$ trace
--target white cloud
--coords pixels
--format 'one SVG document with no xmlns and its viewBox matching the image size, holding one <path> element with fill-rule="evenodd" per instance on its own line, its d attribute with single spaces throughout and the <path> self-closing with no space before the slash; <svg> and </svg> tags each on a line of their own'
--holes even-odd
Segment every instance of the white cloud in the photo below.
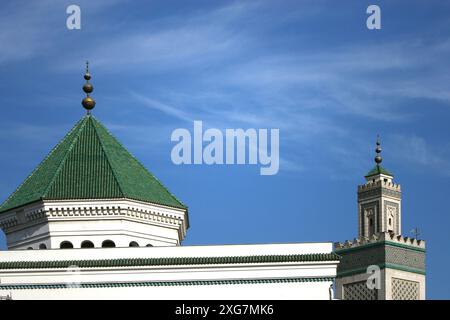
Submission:
<svg viewBox="0 0 450 320">
<path fill-rule="evenodd" d="M 303 4 L 282 17 L 273 14 L 267 2 L 234 2 L 223 7 L 198 10 L 187 15 L 166 16 L 162 18 L 132 21 L 133 27 L 117 28 L 117 34 L 102 33 L 107 23 L 111 24 L 107 15 L 100 14 L 108 5 L 108 1 L 80 4 L 97 12 L 101 19 L 94 23 L 96 32 L 90 32 L 92 46 L 81 48 L 72 53 L 64 52 L 63 39 L 55 39 L 55 31 L 49 29 L 47 24 L 39 25 L 44 16 L 51 17 L 61 9 L 55 9 L 53 1 L 46 1 L 30 13 L 21 6 L 10 14 L 0 13 L 0 41 L 16 45 L 0 48 L 0 62 L 27 58 L 43 52 L 59 52 L 53 64 L 58 71 L 79 70 L 80 66 L 76 62 L 83 56 L 89 57 L 96 71 L 109 75 L 120 75 L 120 80 L 127 84 L 127 77 L 141 76 L 142 81 L 136 81 L 130 95 L 136 107 L 159 112 L 173 118 L 167 125 L 178 125 L 180 121 L 203 120 L 207 126 L 222 128 L 250 127 L 261 128 L 280 128 L 281 140 L 290 146 L 297 144 L 299 148 L 318 150 L 314 144 L 333 145 L 333 148 L 321 148 L 322 156 L 340 159 L 347 143 L 354 144 L 357 152 L 367 143 L 361 135 L 370 130 L 358 125 L 349 125 L 359 121 L 374 120 L 384 124 L 412 122 L 417 115 L 405 107 L 410 99 L 426 99 L 450 102 L 450 94 L 447 87 L 450 76 L 445 68 L 435 66 L 446 66 L 450 47 L 450 40 L 435 43 L 421 39 L 422 35 L 407 36 L 400 42 L 393 40 L 366 45 L 364 39 L 355 43 L 348 42 L 340 47 L 323 45 L 320 52 L 310 50 L 300 29 L 296 45 L 283 46 L 293 40 L 285 35 L 265 34 L 276 26 L 282 26 L 287 21 L 298 21 L 310 6 Z M 169 73 L 174 83 L 164 91 L 159 88 L 148 92 L 146 88 L 154 83 L 145 79 L 155 73 L 159 75 Z M 303 160 L 298 158 L 298 150 L 287 148 L 286 154 L 282 155 L 287 167 L 306 167 Z M 446 166 L 441 155 L 438 159 L 423 161 L 422 165 Z M 123 100 L 124 92 L 118 92 L 116 96 Z M 411 143 L 419 148 L 420 142 Z"/>
<path fill-rule="evenodd" d="M 38 57 L 49 57 L 54 61 L 65 49 L 66 40 L 63 36 L 65 31 L 70 32 L 80 32 L 66 30 L 66 19 L 68 16 L 65 9 L 73 2 L 54 0 L 24 1 L 17 0 L 9 3 L 2 3 L 2 9 L 0 12 L 0 41 L 2 44 L 0 47 L 0 63 L 8 63 Z M 109 8 L 120 3 L 124 4 L 129 0 L 98 0 L 94 1 L 78 0 L 77 3 L 81 8 L 82 18 L 82 29 L 86 12 L 92 15 L 103 13 Z M 72 46 L 73 42 L 68 44 Z"/>
</svg>

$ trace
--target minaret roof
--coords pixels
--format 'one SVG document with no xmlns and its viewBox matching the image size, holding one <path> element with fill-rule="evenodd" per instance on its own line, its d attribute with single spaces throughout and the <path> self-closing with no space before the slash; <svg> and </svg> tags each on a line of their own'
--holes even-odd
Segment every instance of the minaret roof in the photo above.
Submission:
<svg viewBox="0 0 450 320">
<path fill-rule="evenodd" d="M 187 208 L 177 199 L 133 156 L 108 131 L 96 118 L 89 114 L 82 118 L 66 136 L 56 146 L 34 171 L 0 207 L 0 213 L 31 203 L 41 200 L 99 199 L 109 199 L 126 198 L 183 209 Z"/>
<path fill-rule="evenodd" d="M 377 138 L 376 145 L 375 153 L 376 151 L 376 156 L 374 160 L 376 164 L 374 168 L 370 171 L 369 171 L 365 177 L 366 178 L 376 175 L 381 175 L 379 174 L 387 175 L 393 177 L 393 175 L 381 166 L 382 161 L 381 152 L 382 152 L 380 138 L 378 134 Z"/>
<path fill-rule="evenodd" d="M 377 165 L 370 171 L 369 171 L 365 177 L 367 178 L 368 177 L 381 174 L 390 176 L 394 176 L 392 174 L 385 169 L 379 165 Z"/>
</svg>

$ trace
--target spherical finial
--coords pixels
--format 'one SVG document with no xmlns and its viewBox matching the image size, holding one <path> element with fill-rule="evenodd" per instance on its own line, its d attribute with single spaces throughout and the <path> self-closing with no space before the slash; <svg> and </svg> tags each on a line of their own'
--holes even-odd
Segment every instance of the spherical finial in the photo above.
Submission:
<svg viewBox="0 0 450 320">
<path fill-rule="evenodd" d="M 91 93 L 92 93 L 93 89 L 93 88 L 92 84 L 88 83 L 86 83 L 83 87 L 83 91 L 88 94 Z"/>
<path fill-rule="evenodd" d="M 82 100 L 82 104 L 85 109 L 89 111 L 90 110 L 92 110 L 95 106 L 96 103 L 95 102 L 92 98 L 88 97 L 87 97 Z"/>
<path fill-rule="evenodd" d="M 377 165 L 381 164 L 382 160 L 382 157 L 378 155 L 374 158 L 374 159 Z"/>
<path fill-rule="evenodd" d="M 94 92 L 93 91 L 93 85 L 88 81 L 92 78 L 89 72 L 89 63 L 87 60 L 86 65 L 86 70 L 84 76 L 84 80 L 85 78 L 86 82 L 83 87 L 83 90 L 86 94 L 86 98 L 83 99 L 82 102 L 83 107 L 87 110 L 88 114 L 95 106 L 95 100 L 90 97 L 90 93 Z"/>
</svg>

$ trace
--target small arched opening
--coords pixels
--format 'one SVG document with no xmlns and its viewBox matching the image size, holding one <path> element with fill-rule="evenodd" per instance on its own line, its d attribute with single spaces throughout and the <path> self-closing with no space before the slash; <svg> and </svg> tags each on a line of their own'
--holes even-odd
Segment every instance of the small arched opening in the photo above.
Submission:
<svg viewBox="0 0 450 320">
<path fill-rule="evenodd" d="M 46 244 L 43 243 L 39 245 L 39 249 L 47 249 L 47 248 Z"/>
<path fill-rule="evenodd" d="M 146 247 L 153 247 L 153 245 L 151 244 L 147 244 Z"/>
<path fill-rule="evenodd" d="M 103 240 L 102 247 L 105 248 L 111 248 L 116 247 L 115 243 L 111 240 L 105 240 L 104 242 Z"/>
<path fill-rule="evenodd" d="M 73 244 L 69 241 L 63 241 L 62 243 L 61 241 L 60 248 L 63 249 L 69 249 L 73 248 Z"/>
<path fill-rule="evenodd" d="M 27 250 L 33 250 L 33 248 L 32 247 L 28 247 Z"/>
<path fill-rule="evenodd" d="M 86 240 L 81 243 L 81 248 L 94 248 L 94 246 L 93 242 L 89 241 L 90 240 Z"/>
<path fill-rule="evenodd" d="M 133 241 L 132 240 L 129 244 L 129 247 L 139 247 L 139 244 L 137 242 Z"/>
</svg>

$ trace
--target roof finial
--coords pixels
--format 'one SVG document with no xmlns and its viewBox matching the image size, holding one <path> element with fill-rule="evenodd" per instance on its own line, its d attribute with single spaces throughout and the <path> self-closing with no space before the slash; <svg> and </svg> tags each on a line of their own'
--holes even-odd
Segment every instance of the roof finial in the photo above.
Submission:
<svg viewBox="0 0 450 320">
<path fill-rule="evenodd" d="M 377 135 L 377 139 L 376 146 L 377 146 L 375 150 L 376 154 L 377 154 L 374 160 L 376 160 L 375 161 L 378 167 L 381 164 L 382 160 L 381 153 L 382 149 L 381 148 L 380 137 L 381 136 Z"/>
<path fill-rule="evenodd" d="M 86 82 L 83 87 L 83 91 L 86 93 L 86 97 L 82 100 L 82 104 L 85 109 L 87 110 L 87 114 L 90 114 L 90 110 L 92 110 L 95 106 L 95 100 L 94 100 L 90 97 L 90 93 L 94 92 L 93 91 L 93 87 L 92 84 L 88 81 L 92 78 L 89 72 L 89 63 L 90 62 L 86 61 L 86 71 L 84 77 L 86 81 Z"/>
</svg>

